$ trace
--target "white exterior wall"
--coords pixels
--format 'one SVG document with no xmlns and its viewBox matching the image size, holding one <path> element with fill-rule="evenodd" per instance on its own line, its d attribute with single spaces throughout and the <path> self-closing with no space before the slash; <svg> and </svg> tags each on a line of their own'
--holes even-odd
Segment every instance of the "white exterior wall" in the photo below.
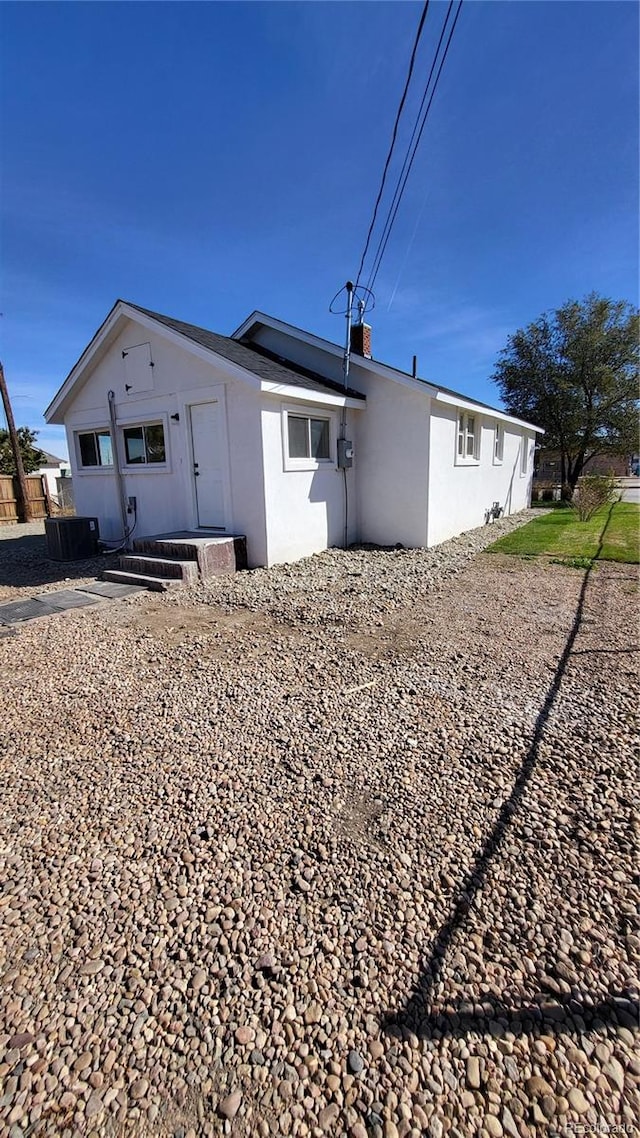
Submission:
<svg viewBox="0 0 640 1138">
<path fill-rule="evenodd" d="M 529 505 L 533 467 L 534 434 L 503 421 L 504 437 L 503 459 L 501 463 L 494 462 L 494 445 L 496 420 L 478 410 L 469 411 L 481 425 L 479 461 L 458 463 L 457 452 L 458 408 L 432 401 L 429 471 L 428 545 L 433 546 L 456 535 L 484 524 L 486 511 L 498 500 L 506 515 L 515 513 Z M 523 440 L 527 450 L 527 473 L 522 476 L 520 469 Z"/>
<path fill-rule="evenodd" d="M 399 543 L 409 548 L 426 546 L 427 540 L 428 478 L 429 448 L 429 396 L 360 369 L 356 386 L 367 394 L 367 403 L 356 454 L 358 507 L 360 523 L 360 541 L 392 546 Z"/>
<path fill-rule="evenodd" d="M 267 565 L 291 562 L 333 546 L 342 546 L 344 542 L 344 477 L 336 462 L 336 441 L 339 431 L 341 409 L 316 403 L 305 404 L 302 390 L 300 401 L 289 399 L 285 402 L 275 397 L 265 397 L 262 412 L 262 436 L 264 471 L 264 489 L 267 523 Z M 296 413 L 330 417 L 331 462 L 314 464 L 309 463 L 309 469 L 287 469 L 284 408 Z M 347 489 L 349 501 L 348 541 L 354 541 L 358 532 L 357 501 L 355 490 L 355 468 L 347 470 Z M 347 436 L 353 438 L 362 412 L 347 410 Z"/>
<path fill-rule="evenodd" d="M 77 514 L 99 517 L 101 537 L 114 540 L 123 536 L 116 477 L 112 468 L 81 468 L 74 435 L 78 430 L 109 429 L 108 390 L 115 391 L 118 426 L 162 420 L 168 457 L 166 469 L 151 465 L 123 472 L 125 494 L 137 497 L 137 521 L 134 538 L 197 527 L 197 518 L 188 404 L 218 399 L 222 407 L 225 480 L 225 531 L 247 535 L 249 565 L 265 565 L 267 556 L 261 440 L 260 393 L 239 380 L 229 380 L 228 374 L 131 320 L 121 331 L 78 392 L 65 419 Z M 122 351 L 131 345 L 149 341 L 153 360 L 153 390 L 126 393 Z M 170 419 L 177 412 L 180 422 Z"/>
<path fill-rule="evenodd" d="M 358 528 L 352 539 L 384 545 L 402 544 L 407 547 L 421 547 L 427 544 L 428 469 L 429 457 L 429 395 L 416 390 L 411 381 L 406 385 L 382 377 L 359 365 L 358 355 L 351 355 L 349 386 L 366 395 L 366 407 L 357 417 L 357 426 L 354 431 L 355 457 L 354 467 Z M 272 351 L 340 382 L 342 378 L 342 361 L 340 357 L 298 340 L 280 331 L 262 326 L 255 335 L 255 340 Z"/>
</svg>

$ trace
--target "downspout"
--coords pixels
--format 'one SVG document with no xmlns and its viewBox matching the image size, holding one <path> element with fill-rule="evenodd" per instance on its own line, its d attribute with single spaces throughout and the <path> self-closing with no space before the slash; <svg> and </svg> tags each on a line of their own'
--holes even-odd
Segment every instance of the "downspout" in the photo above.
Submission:
<svg viewBox="0 0 640 1138">
<path fill-rule="evenodd" d="M 351 348 L 351 332 L 354 286 L 349 280 L 346 284 L 347 298 L 346 325 L 347 323 L 345 349 L 343 363 L 344 386 L 345 402 L 342 409 L 339 440 L 346 440 L 347 412 L 346 404 L 348 385 Z M 345 465 L 342 470 L 344 490 L 344 548 L 348 550 L 348 494 L 347 469 Z"/>
<path fill-rule="evenodd" d="M 121 515 L 123 538 L 123 543 L 127 545 L 130 535 L 125 487 L 123 476 L 120 465 L 116 413 L 115 406 L 115 392 L 111 389 L 108 393 L 109 413 L 113 458 L 113 468 L 116 479 L 119 504 Z"/>
</svg>

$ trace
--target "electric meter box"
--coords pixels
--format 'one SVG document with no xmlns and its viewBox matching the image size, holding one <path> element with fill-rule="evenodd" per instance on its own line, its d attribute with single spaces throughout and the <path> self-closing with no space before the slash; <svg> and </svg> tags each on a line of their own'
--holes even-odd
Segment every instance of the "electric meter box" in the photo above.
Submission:
<svg viewBox="0 0 640 1138">
<path fill-rule="evenodd" d="M 338 464 L 338 468 L 345 469 L 351 468 L 353 464 L 354 450 L 352 441 L 344 439 L 339 439 L 337 444 Z"/>
</svg>

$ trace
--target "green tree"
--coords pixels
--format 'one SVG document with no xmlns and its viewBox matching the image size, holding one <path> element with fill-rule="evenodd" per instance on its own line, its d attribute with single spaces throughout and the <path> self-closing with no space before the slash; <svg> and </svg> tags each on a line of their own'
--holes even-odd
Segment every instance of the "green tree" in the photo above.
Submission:
<svg viewBox="0 0 640 1138">
<path fill-rule="evenodd" d="M 509 337 L 506 348 L 501 352 L 493 375 L 508 413 L 545 428 L 544 447 L 560 451 L 563 486 L 573 492 L 586 462 L 596 455 L 611 453 L 630 454 L 638 450 L 638 392 L 640 355 L 638 311 L 625 301 L 613 301 L 591 292 L 582 302 L 571 300 Z"/>
<path fill-rule="evenodd" d="M 36 441 L 38 432 L 27 427 L 18 427 L 17 432 L 24 468 L 26 475 L 40 468 L 46 461 L 46 457 L 43 451 L 36 446 Z M 16 469 L 8 431 L 0 428 L 0 474 L 15 475 Z"/>
</svg>

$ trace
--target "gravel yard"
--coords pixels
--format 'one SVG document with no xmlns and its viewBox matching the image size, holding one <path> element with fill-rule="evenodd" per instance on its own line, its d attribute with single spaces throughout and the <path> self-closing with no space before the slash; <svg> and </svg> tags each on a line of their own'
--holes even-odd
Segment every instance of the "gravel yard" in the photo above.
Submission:
<svg viewBox="0 0 640 1138">
<path fill-rule="evenodd" d="M 199 1136 L 348 1135 L 352 1138 L 501 1138 L 637 1126 L 640 1063 L 634 1050 L 637 894 L 634 890 L 633 779 L 635 769 L 637 573 L 631 566 L 602 564 L 589 572 L 477 551 L 519 521 L 508 519 L 430 551 L 331 551 L 296 565 L 216 579 L 182 594 L 146 595 L 29 624 L 0 644 L 3 700 L 2 937 L 0 1028 L 0 1132 L 10 1135 Z"/>
<path fill-rule="evenodd" d="M 101 555 L 94 558 L 72 562 L 54 562 L 47 557 L 43 520 L 13 525 L 0 525 L 0 602 L 16 599 L 67 587 L 85 584 L 99 576 L 108 565 L 113 565 L 116 559 L 110 555 Z"/>
</svg>

